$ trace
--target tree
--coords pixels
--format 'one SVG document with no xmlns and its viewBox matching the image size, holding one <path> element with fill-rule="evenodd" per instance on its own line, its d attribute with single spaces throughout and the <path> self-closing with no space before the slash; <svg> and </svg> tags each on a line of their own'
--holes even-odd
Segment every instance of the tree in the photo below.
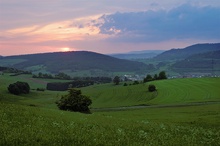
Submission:
<svg viewBox="0 0 220 146">
<path fill-rule="evenodd" d="M 42 74 L 43 75 L 40 71 L 38 74 L 39 79 L 40 78 L 42 78 Z"/>
<path fill-rule="evenodd" d="M 124 83 L 124 86 L 128 86 L 128 84 L 126 83 Z"/>
<path fill-rule="evenodd" d="M 156 91 L 156 86 L 154 85 L 149 85 L 148 87 L 148 91 L 151 92 Z"/>
<path fill-rule="evenodd" d="M 165 71 L 161 71 L 159 74 L 159 77 L 157 78 L 162 79 L 167 79 L 167 77 Z"/>
<path fill-rule="evenodd" d="M 75 88 L 70 88 L 69 90 L 69 94 L 62 96 L 60 100 L 56 102 L 57 105 L 60 110 L 65 110 L 79 112 L 90 113 L 89 107 L 92 103 L 92 100 L 87 96 L 81 94 L 81 90 L 73 89 Z"/>
<path fill-rule="evenodd" d="M 134 81 L 133 85 L 135 85 L 139 84 L 139 81 Z"/>
<path fill-rule="evenodd" d="M 18 82 L 9 85 L 8 87 L 8 91 L 13 94 L 18 95 L 24 93 L 24 94 L 28 94 L 30 90 L 30 88 L 29 84 L 25 82 L 21 82 L 17 81 Z"/>
<path fill-rule="evenodd" d="M 154 76 L 154 80 L 157 80 L 158 79 L 158 75 L 156 73 Z"/>
<path fill-rule="evenodd" d="M 148 74 L 146 77 L 145 79 L 144 77 L 144 83 L 147 82 L 152 81 L 153 80 L 152 76 Z"/>
<path fill-rule="evenodd" d="M 116 84 L 114 85 L 118 85 L 120 81 L 120 77 L 116 76 L 115 76 L 113 80 L 113 82 Z"/>
</svg>

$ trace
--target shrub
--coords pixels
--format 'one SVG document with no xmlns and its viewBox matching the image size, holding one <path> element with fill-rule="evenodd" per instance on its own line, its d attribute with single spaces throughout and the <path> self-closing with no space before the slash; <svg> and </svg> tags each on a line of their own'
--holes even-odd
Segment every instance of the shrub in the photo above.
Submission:
<svg viewBox="0 0 220 146">
<path fill-rule="evenodd" d="M 70 88 L 69 90 L 69 94 L 62 96 L 60 100 L 56 102 L 57 105 L 60 110 L 65 110 L 79 112 L 90 113 L 89 107 L 92 103 L 91 99 L 90 98 L 86 96 L 81 94 L 81 90 L 77 90 L 77 89 Z"/>
<path fill-rule="evenodd" d="M 10 93 L 17 95 L 24 93 L 24 94 L 28 94 L 30 92 L 30 88 L 29 84 L 25 82 L 21 82 L 17 81 L 18 82 L 9 85 L 8 90 Z"/>
<path fill-rule="evenodd" d="M 149 85 L 148 87 L 148 91 L 151 92 L 156 91 L 156 86 L 154 85 Z"/>
<path fill-rule="evenodd" d="M 139 84 L 139 81 L 134 81 L 133 85 L 135 85 Z"/>
<path fill-rule="evenodd" d="M 128 86 L 128 84 L 126 83 L 124 83 L 124 86 Z"/>
<path fill-rule="evenodd" d="M 37 88 L 37 91 L 45 91 L 45 89 L 43 88 Z"/>
</svg>

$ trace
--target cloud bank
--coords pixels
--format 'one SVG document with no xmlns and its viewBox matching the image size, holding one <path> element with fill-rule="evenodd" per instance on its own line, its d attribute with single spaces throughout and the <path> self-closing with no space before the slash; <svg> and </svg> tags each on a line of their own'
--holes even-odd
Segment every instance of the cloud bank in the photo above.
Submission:
<svg viewBox="0 0 220 146">
<path fill-rule="evenodd" d="M 194 6 L 189 4 L 185 4 L 178 7 L 174 8 L 170 10 L 161 10 L 153 11 L 153 10 L 138 12 L 132 12 L 122 13 L 118 12 L 113 14 L 106 15 L 102 15 L 98 20 L 103 22 L 95 25 L 98 26 L 101 34 L 107 34 L 111 36 L 108 40 L 115 42 L 131 42 L 135 43 L 146 42 L 157 42 L 169 40 L 194 39 L 211 40 L 213 39 L 220 40 L 220 28 L 219 30 L 220 22 L 220 7 L 214 7 L 208 6 L 202 7 Z"/>
<path fill-rule="evenodd" d="M 0 55 L 24 54 L 46 52 L 54 52 L 63 50 L 63 48 L 70 48 L 70 50 L 86 50 L 104 53 L 119 53 L 137 50 L 156 49 L 164 49 L 179 48 L 198 43 L 215 43 L 220 41 L 220 29 L 217 27 L 220 26 L 220 4 L 219 0 L 195 0 L 191 1 L 187 0 L 168 0 L 164 1 L 156 0 L 113 0 L 100 2 L 100 0 L 85 1 L 75 0 L 18 0 L 0 0 Z"/>
</svg>

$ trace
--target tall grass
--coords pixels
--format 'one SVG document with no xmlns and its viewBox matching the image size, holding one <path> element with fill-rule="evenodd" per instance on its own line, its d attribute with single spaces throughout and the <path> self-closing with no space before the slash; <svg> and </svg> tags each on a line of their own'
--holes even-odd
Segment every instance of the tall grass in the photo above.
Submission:
<svg viewBox="0 0 220 146">
<path fill-rule="evenodd" d="M 183 123 L 172 122 L 172 119 L 164 120 L 157 111 L 151 110 L 153 116 L 145 115 L 146 110 L 131 111 L 112 113 L 107 112 L 95 113 L 88 115 L 77 113 L 67 112 L 31 107 L 9 104 L 0 103 L 0 113 L 1 117 L 0 122 L 0 145 L 76 145 L 185 145 L 220 145 L 220 129 L 219 125 L 214 125 L 210 124 L 209 126 L 199 123 L 186 123 L 183 119 L 178 121 Z M 185 109 L 173 109 L 177 111 L 169 116 L 174 116 L 177 114 L 185 111 Z M 205 107 L 210 109 L 209 113 L 216 113 L 209 107 Z M 167 111 L 167 115 L 171 109 L 162 109 L 163 111 Z M 200 112 L 193 115 L 199 116 Z M 216 116 L 219 116 L 219 111 Z M 196 120 L 195 118 L 190 120 Z"/>
</svg>

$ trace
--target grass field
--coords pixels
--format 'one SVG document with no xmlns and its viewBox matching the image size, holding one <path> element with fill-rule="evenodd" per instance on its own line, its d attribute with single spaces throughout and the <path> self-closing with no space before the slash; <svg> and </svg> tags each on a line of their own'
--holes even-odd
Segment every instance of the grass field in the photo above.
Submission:
<svg viewBox="0 0 220 146">
<path fill-rule="evenodd" d="M 146 104 L 177 104 L 196 102 L 213 101 L 220 101 L 220 93 L 219 89 L 220 85 L 220 78 L 197 78 L 193 79 L 181 79 L 163 80 L 151 82 L 144 84 L 135 85 L 127 86 L 123 86 L 122 84 L 118 86 L 111 84 L 100 85 L 87 87 L 82 89 L 83 93 L 87 95 L 91 96 L 94 102 L 92 107 L 107 107 L 128 106 Z M 157 93 L 152 93 L 148 92 L 147 90 L 149 84 L 155 84 L 157 88 Z"/>
<path fill-rule="evenodd" d="M 83 94 L 91 96 L 93 101 L 92 108 L 100 108 L 113 107 L 130 106 L 146 104 L 150 105 L 169 105 L 163 107 L 156 107 L 140 109 L 132 109 L 120 111 L 100 111 L 92 110 L 93 114 L 86 114 L 62 111 L 58 110 L 54 102 L 62 95 L 68 92 L 54 92 L 50 91 L 40 92 L 32 90 L 30 94 L 26 95 L 17 96 L 9 94 L 7 90 L 8 85 L 19 80 L 28 82 L 33 89 L 39 87 L 44 88 L 46 84 L 40 80 L 29 80 L 30 76 L 25 75 L 13 77 L 8 75 L 0 76 L 0 141 L 0 145 L 62 145 L 156 145 L 154 146 L 162 145 L 212 145 L 216 146 L 220 145 L 220 93 L 219 89 L 220 85 L 220 78 L 180 79 L 156 81 L 149 84 L 155 84 L 158 90 L 157 93 L 148 93 L 147 88 L 148 84 L 143 84 L 127 86 L 120 85 L 116 86 L 112 84 L 95 85 L 81 89 Z M 186 105 L 190 103 L 206 102 L 208 101 L 214 101 L 213 104 L 209 104 L 186 106 L 178 106 L 179 104 Z M 177 105 L 171 107 L 170 105 Z"/>
</svg>

